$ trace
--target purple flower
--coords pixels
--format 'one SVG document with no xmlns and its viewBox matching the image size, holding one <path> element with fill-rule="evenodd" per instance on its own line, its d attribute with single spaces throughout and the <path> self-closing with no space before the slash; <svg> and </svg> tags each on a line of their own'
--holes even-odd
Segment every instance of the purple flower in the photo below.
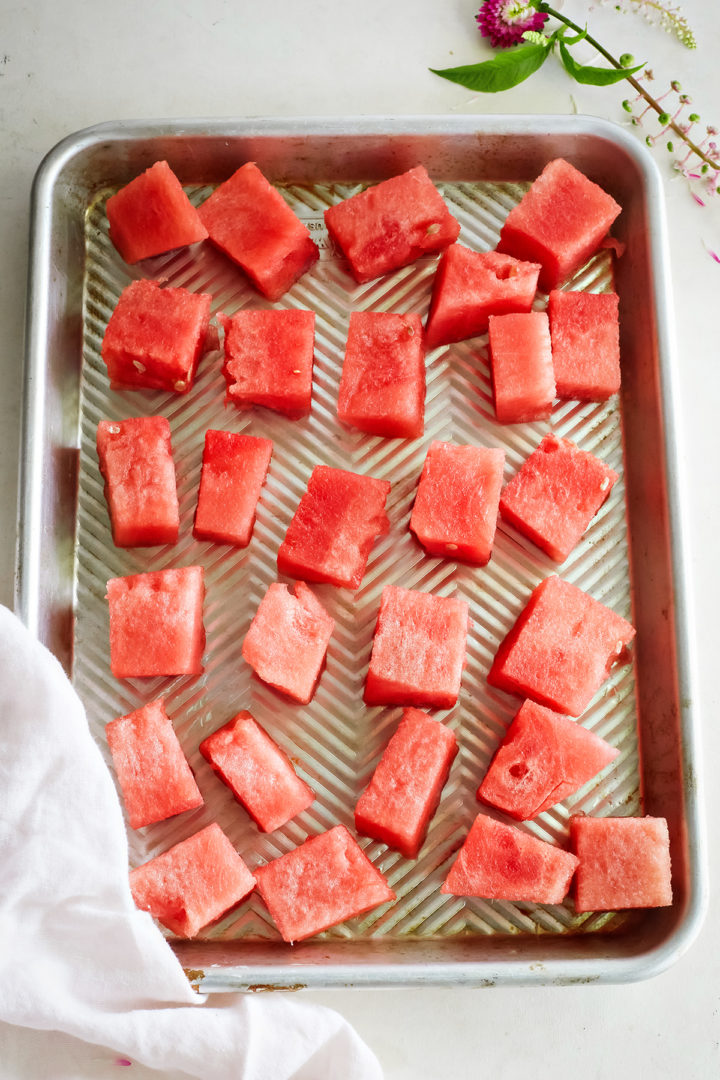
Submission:
<svg viewBox="0 0 720 1080">
<path fill-rule="evenodd" d="M 524 33 L 528 31 L 541 31 L 547 19 L 547 15 L 539 12 L 529 3 L 518 0 L 485 0 L 476 17 L 482 35 L 490 38 L 491 45 L 495 48 L 507 48 L 522 42 Z"/>
</svg>

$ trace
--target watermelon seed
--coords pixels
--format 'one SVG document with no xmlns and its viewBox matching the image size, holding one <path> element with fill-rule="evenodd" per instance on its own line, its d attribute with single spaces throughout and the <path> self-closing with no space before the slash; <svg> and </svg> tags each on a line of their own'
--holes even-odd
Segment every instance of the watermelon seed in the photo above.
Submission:
<svg viewBox="0 0 720 1080">
<path fill-rule="evenodd" d="M 137 370 L 141 373 L 145 372 L 146 368 L 141 362 L 137 360 L 133 360 L 133 364 Z"/>
<path fill-rule="evenodd" d="M 434 223 L 427 227 L 427 235 L 432 235 L 438 232 L 441 227 L 439 223 Z"/>
<path fill-rule="evenodd" d="M 184 380 L 178 380 L 173 383 L 175 391 L 184 391 L 187 387 L 187 382 Z"/>
</svg>

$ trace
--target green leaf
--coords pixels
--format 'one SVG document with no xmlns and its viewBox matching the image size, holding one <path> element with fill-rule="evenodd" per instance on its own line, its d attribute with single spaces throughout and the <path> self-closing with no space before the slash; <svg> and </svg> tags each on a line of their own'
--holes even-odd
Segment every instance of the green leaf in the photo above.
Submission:
<svg viewBox="0 0 720 1080">
<path fill-rule="evenodd" d="M 579 83 L 588 85 L 605 86 L 619 82 L 643 68 L 644 63 L 632 68 L 621 68 L 623 69 L 597 67 L 578 64 L 573 58 L 564 42 L 560 39 L 559 44 L 560 53 L 563 64 L 569 75 Z"/>
<path fill-rule="evenodd" d="M 477 64 L 440 70 L 430 69 L 433 73 L 474 91 L 492 93 L 506 90 L 513 87 L 526 79 L 541 67 L 550 52 L 550 42 L 548 45 L 532 44 L 518 46 L 499 54 L 491 60 Z"/>
</svg>

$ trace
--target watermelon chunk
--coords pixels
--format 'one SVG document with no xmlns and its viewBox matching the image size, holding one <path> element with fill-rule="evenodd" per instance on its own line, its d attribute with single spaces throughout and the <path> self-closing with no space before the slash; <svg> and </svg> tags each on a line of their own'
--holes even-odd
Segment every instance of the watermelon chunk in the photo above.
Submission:
<svg viewBox="0 0 720 1080">
<path fill-rule="evenodd" d="M 434 281 L 431 303 L 426 329 L 427 347 L 431 349 L 439 346 L 487 333 L 489 316 L 530 311 L 535 295 L 540 267 L 539 263 L 523 262 L 497 252 L 475 252 L 457 243 L 447 248 L 440 260 Z"/>
<path fill-rule="evenodd" d="M 564 159 L 556 159 L 547 165 L 520 202 L 509 214 L 502 228 L 497 250 L 521 259 L 541 263 L 539 282 L 541 289 L 550 290 L 583 266 L 598 248 L 621 209 L 613 198 Z"/>
<path fill-rule="evenodd" d="M 130 886 L 136 906 L 148 912 L 177 936 L 193 939 L 204 926 L 215 921 L 243 900 L 255 888 L 255 878 L 220 827 L 215 822 L 130 872 Z"/>
<path fill-rule="evenodd" d="M 671 865 L 667 819 L 652 817 L 593 818 L 576 816 L 571 819 L 571 843 L 579 861 L 575 886 L 575 908 L 579 912 L 670 906 L 672 902 Z"/>
<path fill-rule="evenodd" d="M 106 735 L 131 827 L 137 829 L 166 819 L 177 814 L 203 805 L 203 799 L 161 698 L 129 714 L 110 721 L 106 726 Z"/>
<path fill-rule="evenodd" d="M 202 658 L 205 642 L 202 612 L 204 593 L 203 570 L 202 566 L 190 566 L 179 569 L 169 569 L 110 579 L 107 584 L 110 621 L 110 662 L 112 673 L 118 678 L 125 678 L 198 674 L 203 671 Z"/>
<path fill-rule="evenodd" d="M 307 840 L 297 848 L 256 869 L 257 887 L 284 940 L 291 943 L 305 939 L 341 922 L 359 915 L 395 898 L 384 877 L 367 858 L 346 827 L 338 825 L 328 831 Z"/>
<path fill-rule="evenodd" d="M 479 813 L 441 889 L 446 894 L 549 904 L 561 904 L 567 895 L 578 861 L 576 856 L 508 825 L 499 822 L 483 814 Z"/>
<path fill-rule="evenodd" d="M 550 418 L 555 392 L 555 388 L 548 317 L 545 312 L 533 312 L 489 317 L 489 344 L 496 414 L 498 422 L 509 424 Z"/>
<path fill-rule="evenodd" d="M 355 808 L 355 825 L 358 832 L 378 840 L 399 851 L 408 859 L 416 858 L 425 839 L 429 823 L 436 810 L 453 761 L 458 751 L 457 739 L 451 730 L 418 709 L 406 709 L 376 768 L 370 783 L 361 796 Z"/>
<path fill-rule="evenodd" d="M 578 790 L 618 756 L 619 751 L 603 740 L 571 719 L 528 700 L 524 702 L 509 727 L 477 792 L 477 798 L 519 820 L 527 820 L 535 817 Z"/>
<path fill-rule="evenodd" d="M 530 539 L 558 563 L 563 562 L 577 544 L 593 518 L 607 498 L 619 474 L 589 452 L 583 451 L 569 441 L 550 434 L 545 437 L 501 493 L 500 506 L 502 517 Z"/>
<path fill-rule="evenodd" d="M 263 832 L 271 832 L 281 827 L 312 804 L 316 796 L 310 787 L 297 776 L 288 757 L 249 713 L 243 710 L 226 724 L 200 743 L 200 751 L 221 779 L 230 789 Z"/>
<path fill-rule="evenodd" d="M 338 397 L 338 416 L 341 421 L 368 433 L 386 437 L 419 438 L 424 430 L 425 376 L 423 332 L 420 316 L 411 314 L 402 315 L 383 312 L 353 312 L 350 317 L 349 330 Z"/>
<path fill-rule="evenodd" d="M 624 650 L 635 634 L 634 628 L 623 618 L 575 586 L 554 575 L 539 584 L 510 632 L 500 646 L 488 676 L 489 685 L 532 699 L 557 711 L 574 716 L 581 714 L 608 675 L 613 663 L 621 660 Z"/>
<path fill-rule="evenodd" d="M 199 360 L 204 350 L 209 325 L 211 298 L 209 294 L 192 293 L 182 288 L 161 287 L 157 281 L 136 280 L 124 289 L 111 316 L 102 342 L 101 353 L 108 370 L 112 388 L 151 388 L 185 393 L 191 389 Z"/>
<path fill-rule="evenodd" d="M 505 454 L 503 450 L 471 446 L 460 446 L 435 440 L 429 447 L 421 476 L 409 526 L 428 553 L 441 557 L 448 557 L 481 566 L 487 563 L 491 554 L 496 528 Z"/>
<path fill-rule="evenodd" d="M 316 582 L 326 582 L 356 590 L 362 582 L 371 548 L 376 538 L 389 530 L 389 522 L 384 508 L 390 489 L 390 482 L 324 466 L 318 466 L 312 472 L 308 485 L 277 553 L 279 573 Z"/>
<path fill-rule="evenodd" d="M 357 281 L 362 283 L 407 265 L 419 258 L 442 250 L 457 239 L 461 227 L 450 213 L 424 167 L 418 166 L 400 175 L 393 177 L 363 191 L 326 210 L 324 216 L 328 232 L 350 263 L 350 270 Z"/>
<path fill-rule="evenodd" d="M 273 187 L 254 163 L 248 162 L 217 188 L 199 208 L 199 214 L 212 242 L 243 269 L 257 289 L 271 301 L 279 299 L 318 259 L 319 251 L 307 228 L 292 211 L 279 192 Z"/>
<path fill-rule="evenodd" d="M 273 448 L 272 440 L 246 435 L 208 429 L 205 436 L 201 476 L 193 532 L 196 539 L 244 547 L 249 544 L 253 531 L 257 504 L 268 470 Z"/>
<path fill-rule="evenodd" d="M 166 161 L 158 161 L 108 199 L 106 208 L 111 240 L 125 261 L 130 264 L 206 239 L 208 234 L 196 210 L 185 193 L 180 182 Z"/>
<path fill-rule="evenodd" d="M 373 643 L 364 696 L 367 705 L 396 705 L 450 708 L 456 704 L 460 689 L 462 671 L 465 665 L 466 639 L 469 626 L 468 604 L 460 599 L 440 597 L 427 593 L 390 586 L 383 589 Z"/>
<path fill-rule="evenodd" d="M 169 422 L 164 417 L 141 417 L 116 422 L 100 421 L 97 431 L 97 449 L 100 469 L 105 482 L 105 495 L 109 511 L 113 540 L 117 547 L 151 546 L 177 543 L 179 527 L 179 510 Z"/>
<path fill-rule="evenodd" d="M 596 294 L 554 290 L 550 293 L 548 307 L 557 397 L 596 401 L 603 401 L 619 391 L 621 382 L 619 335 L 618 296 L 614 293 Z"/>
<path fill-rule="evenodd" d="M 227 399 L 243 410 L 257 405 L 266 407 L 295 419 L 307 415 L 311 409 L 315 313 L 307 310 L 241 310 L 230 318 L 220 314 L 219 319 L 225 332 L 224 357 L 224 373 L 227 385 Z"/>
<path fill-rule="evenodd" d="M 307 585 L 299 581 L 295 583 L 293 596 L 285 584 L 275 583 L 270 585 L 256 612 L 242 646 L 242 656 L 253 668 L 260 679 L 303 704 L 307 704 L 312 698 L 319 678 L 335 623 Z"/>
</svg>

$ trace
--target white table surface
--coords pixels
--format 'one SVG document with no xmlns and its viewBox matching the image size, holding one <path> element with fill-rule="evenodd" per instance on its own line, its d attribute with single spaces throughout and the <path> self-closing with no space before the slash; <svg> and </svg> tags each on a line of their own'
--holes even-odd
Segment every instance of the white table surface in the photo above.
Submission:
<svg viewBox="0 0 720 1080">
<path fill-rule="evenodd" d="M 459 113 L 589 113 L 622 122 L 622 90 L 586 88 L 571 83 L 553 60 L 528 82 L 505 94 L 477 96 L 430 74 L 427 69 L 472 62 L 490 55 L 474 27 L 475 0 L 367 0 L 361 5 L 341 0 L 204 0 L 124 1 L 38 0 L 33 6 L 6 0 L 2 5 L 0 48 L 0 468 L 0 601 L 12 606 L 17 463 L 23 348 L 23 318 L 30 181 L 44 154 L 65 135 L 100 121 L 131 118 Z M 608 987 L 307 993 L 304 998 L 332 1005 L 349 1018 L 379 1055 L 389 1080 L 560 1078 L 567 1076 L 691 1080 L 720 1076 L 720 900 L 713 891 L 719 864 L 715 825 L 720 811 L 720 791 L 712 768 L 720 759 L 717 680 L 720 595 L 715 555 L 720 527 L 720 498 L 709 467 L 716 457 L 720 372 L 716 345 L 720 269 L 704 246 L 720 248 L 720 204 L 702 209 L 694 205 L 683 183 L 665 171 L 682 384 L 679 410 L 683 421 L 693 599 L 696 613 L 698 709 L 702 720 L 711 893 L 710 910 L 700 937 L 671 970 L 646 983 Z M 589 10 L 592 31 L 605 42 L 651 63 L 659 86 L 678 77 L 705 119 L 720 126 L 720 9 L 705 0 L 684 0 L 683 9 L 700 43 L 693 53 L 634 15 L 617 15 L 612 3 Z M 567 0 L 564 10 L 583 23 L 591 4 Z"/>
</svg>

